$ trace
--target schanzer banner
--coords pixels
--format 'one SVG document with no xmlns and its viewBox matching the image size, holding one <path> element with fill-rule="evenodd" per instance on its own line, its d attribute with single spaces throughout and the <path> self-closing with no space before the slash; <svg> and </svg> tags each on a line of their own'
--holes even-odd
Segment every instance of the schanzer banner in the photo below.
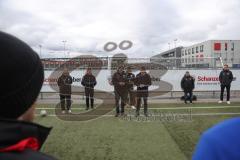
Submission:
<svg viewBox="0 0 240 160">
<path fill-rule="evenodd" d="M 215 91 L 220 89 L 219 76 L 219 72 L 220 74 L 221 70 L 188 70 L 190 73 L 195 79 L 195 91 Z M 171 90 L 172 91 L 181 91 L 181 88 L 180 83 L 182 78 L 187 70 L 168 70 L 165 74 L 160 77 L 156 77 L 155 75 L 151 75 L 151 77 L 153 82 L 167 82 L 167 83 L 172 85 Z M 108 92 L 112 92 L 113 90 L 113 86 L 109 83 L 111 80 L 111 71 L 106 69 L 103 69 L 98 72 L 96 76 L 97 84 L 95 88 L 96 89 L 100 91 Z M 45 73 L 45 77 L 43 86 L 41 90 L 41 92 L 58 92 L 57 81 L 58 77 L 60 76 L 62 72 L 60 71 L 54 75 L 51 73 L 55 71 L 46 70 Z M 72 86 L 81 86 L 81 80 L 84 74 L 85 74 L 85 70 L 75 70 L 70 73 L 70 74 L 73 78 L 73 82 Z M 240 90 L 240 74 L 239 70 L 232 70 L 234 78 L 232 85 L 231 90 Z M 159 83 L 160 89 L 164 90 L 165 86 L 164 87 L 165 83 Z M 153 85 L 148 89 L 153 90 L 157 87 Z M 81 90 L 72 90 L 77 92 Z M 134 72 L 135 75 L 139 72 Z"/>
</svg>

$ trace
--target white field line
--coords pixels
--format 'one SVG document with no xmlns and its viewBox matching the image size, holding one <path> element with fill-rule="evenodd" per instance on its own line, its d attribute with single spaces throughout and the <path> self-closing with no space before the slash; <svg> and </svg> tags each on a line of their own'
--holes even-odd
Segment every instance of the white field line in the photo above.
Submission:
<svg viewBox="0 0 240 160">
<path fill-rule="evenodd" d="M 240 108 L 240 106 L 216 106 L 212 107 L 174 107 L 158 108 L 149 108 L 147 109 L 158 110 L 171 110 L 180 109 L 178 110 L 185 109 L 215 109 L 230 108 Z M 53 110 L 56 108 L 54 107 L 42 107 L 40 108 L 35 108 L 38 110 L 45 110 L 43 109 L 49 110 Z M 70 108 L 73 110 L 83 110 L 86 108 Z M 114 107 L 113 108 L 114 110 Z"/>
<path fill-rule="evenodd" d="M 176 115 L 183 116 L 213 116 L 228 115 L 240 115 L 240 113 L 236 113 L 230 112 L 229 113 L 225 112 L 226 113 L 222 112 L 224 113 L 193 113 L 185 114 L 187 113 L 183 114 L 178 114 Z M 114 117 L 114 115 L 102 115 L 99 117 Z M 56 115 L 54 114 L 50 114 L 48 115 L 46 116 L 49 117 L 47 116 L 51 117 L 56 117 Z M 157 117 L 162 115 L 154 115 L 154 117 Z M 34 114 L 37 116 L 42 116 L 39 114 Z M 70 116 L 66 114 L 67 115 L 58 115 L 61 116 Z M 100 116 L 98 115 L 89 115 L 91 116 Z M 84 115 L 87 116 L 88 116 L 88 115 Z M 135 115 L 130 115 L 133 116 Z M 77 114 L 76 116 L 78 116 Z M 81 116 L 83 116 L 82 114 Z"/>
</svg>

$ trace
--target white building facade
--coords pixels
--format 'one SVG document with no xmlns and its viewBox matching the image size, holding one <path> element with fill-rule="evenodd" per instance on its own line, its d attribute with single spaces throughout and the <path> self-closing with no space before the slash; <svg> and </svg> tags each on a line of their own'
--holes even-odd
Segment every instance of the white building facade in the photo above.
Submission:
<svg viewBox="0 0 240 160">
<path fill-rule="evenodd" d="M 181 52 L 181 66 L 184 67 L 195 67 L 200 68 L 217 67 L 221 67 L 223 63 L 224 64 L 228 64 L 230 67 L 239 68 L 240 68 L 240 40 L 209 40 L 204 42 L 193 45 L 188 47 L 184 47 Z"/>
</svg>

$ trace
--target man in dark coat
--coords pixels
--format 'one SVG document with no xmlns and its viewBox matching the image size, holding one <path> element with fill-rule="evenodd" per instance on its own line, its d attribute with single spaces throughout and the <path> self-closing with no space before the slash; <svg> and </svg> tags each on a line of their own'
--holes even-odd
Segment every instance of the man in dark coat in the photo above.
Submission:
<svg viewBox="0 0 240 160">
<path fill-rule="evenodd" d="M 127 94 L 129 102 L 129 105 L 133 108 L 135 108 L 135 101 L 134 86 L 135 76 L 132 72 L 131 67 L 128 67 L 127 70 L 126 74 L 127 80 Z"/>
<path fill-rule="evenodd" d="M 142 68 L 141 66 L 140 73 L 136 75 L 135 82 L 136 87 L 137 85 L 137 103 L 136 116 L 139 116 L 139 114 L 141 103 L 142 98 L 144 102 L 144 115 L 147 116 L 148 116 L 148 106 L 147 102 L 148 96 L 148 88 L 151 84 L 152 85 L 151 77 L 150 76 L 146 71 L 145 67 L 143 66 Z"/>
<path fill-rule="evenodd" d="M 184 100 L 187 105 L 187 103 L 188 98 L 191 104 L 192 102 L 192 96 L 193 90 L 195 87 L 195 79 L 191 76 L 189 72 L 187 71 L 181 81 L 181 88 L 183 89 L 184 93 Z"/>
<path fill-rule="evenodd" d="M 116 73 L 113 74 L 112 79 L 112 83 L 114 87 L 115 99 L 116 113 L 115 117 L 118 117 L 121 112 L 121 115 L 124 115 L 124 108 L 126 104 L 127 98 L 127 80 L 126 73 L 124 71 L 124 67 L 122 66 L 118 68 Z M 121 99 L 121 107 L 120 109 L 119 103 Z"/>
<path fill-rule="evenodd" d="M 65 68 L 62 74 L 58 79 L 57 83 L 59 87 L 60 97 L 61 107 L 63 115 L 65 113 L 65 109 L 67 109 L 68 113 L 71 113 L 71 85 L 73 80 L 68 71 L 67 68 Z"/>
<path fill-rule="evenodd" d="M 1 106 L 0 115 L 0 160 L 54 160 L 55 158 L 39 152 L 40 149 L 47 137 L 51 129 L 34 123 L 33 122 L 35 110 L 35 101 L 36 101 L 43 83 L 44 75 L 43 67 L 40 59 L 36 52 L 33 51 L 27 44 L 12 36 L 2 32 L 0 32 L 0 46 L 1 56 L 0 60 L 1 76 L 11 78 L 1 78 L 0 81 L 1 86 L 0 99 L 0 108 Z"/>
<path fill-rule="evenodd" d="M 230 104 L 230 90 L 231 84 L 233 80 L 233 75 L 231 71 L 229 69 L 227 64 L 225 64 L 223 70 L 220 72 L 219 79 L 221 86 L 221 90 L 220 99 L 219 103 L 222 103 L 223 101 L 223 96 L 224 90 L 226 87 L 227 93 L 227 104 Z"/>
<path fill-rule="evenodd" d="M 85 88 L 86 105 L 86 110 L 90 109 L 89 108 L 89 99 L 91 102 L 91 107 L 93 110 L 94 106 L 94 88 L 97 83 L 96 80 L 95 76 L 92 73 L 91 68 L 88 68 L 85 75 L 83 77 L 81 83 Z"/>
</svg>

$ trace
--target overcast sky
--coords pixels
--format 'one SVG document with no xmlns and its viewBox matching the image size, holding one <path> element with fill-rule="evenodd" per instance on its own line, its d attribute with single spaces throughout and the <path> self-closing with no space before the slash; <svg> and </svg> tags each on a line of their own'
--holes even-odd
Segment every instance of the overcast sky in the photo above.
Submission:
<svg viewBox="0 0 240 160">
<path fill-rule="evenodd" d="M 39 53 L 39 45 L 42 45 L 42 57 L 63 57 L 63 40 L 66 40 L 66 51 L 73 57 L 84 53 L 93 54 L 101 56 L 107 56 L 119 53 L 124 53 L 131 57 L 147 57 L 168 49 L 170 42 L 170 47 L 174 48 L 174 39 L 177 39 L 177 46 L 185 46 L 211 39 L 240 39 L 240 23 L 239 19 L 240 15 L 240 0 L 141 0 L 0 0 L 0 30 L 13 34 L 26 42 L 35 50 Z M 109 53 L 104 52 L 103 48 L 104 44 L 110 41 L 119 43 L 123 40 L 130 40 L 134 43 L 131 49 L 122 51 L 118 49 Z"/>
</svg>

